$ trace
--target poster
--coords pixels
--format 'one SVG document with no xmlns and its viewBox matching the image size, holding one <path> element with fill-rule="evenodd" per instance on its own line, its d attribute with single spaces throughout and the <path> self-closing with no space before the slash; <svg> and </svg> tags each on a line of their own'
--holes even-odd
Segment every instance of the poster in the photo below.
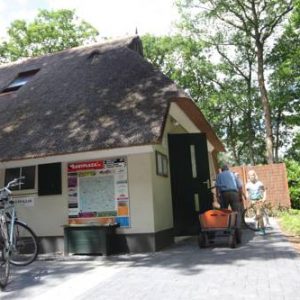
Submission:
<svg viewBox="0 0 300 300">
<path fill-rule="evenodd" d="M 74 162 L 68 164 L 68 194 L 69 200 L 68 205 L 70 222 L 87 222 L 90 220 L 104 224 L 119 223 L 121 227 L 130 227 L 130 219 L 129 200 L 127 174 L 127 162 L 126 158 L 113 158 L 111 159 L 82 162 Z"/>
<path fill-rule="evenodd" d="M 79 192 L 80 206 L 80 210 L 86 212 L 94 212 L 99 211 L 103 212 L 110 211 L 116 211 L 116 205 L 114 197 L 114 179 L 113 175 L 105 176 L 101 176 L 97 176 L 79 177 Z"/>
</svg>

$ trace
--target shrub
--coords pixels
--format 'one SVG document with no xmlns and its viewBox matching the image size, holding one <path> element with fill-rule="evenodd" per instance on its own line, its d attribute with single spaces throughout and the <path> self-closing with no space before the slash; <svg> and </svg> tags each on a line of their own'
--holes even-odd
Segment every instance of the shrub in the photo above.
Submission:
<svg viewBox="0 0 300 300">
<path fill-rule="evenodd" d="M 280 215 L 279 216 L 281 226 L 283 229 L 284 230 L 292 234 L 296 235 L 300 235 L 300 210 L 296 210 L 290 209 L 290 210 L 283 212 L 282 211 Z"/>
<path fill-rule="evenodd" d="M 294 209 L 300 209 L 300 163 L 296 161 L 292 160 L 286 160 L 285 163 L 286 163 L 288 176 L 289 189 L 291 200 L 291 207 Z"/>
</svg>

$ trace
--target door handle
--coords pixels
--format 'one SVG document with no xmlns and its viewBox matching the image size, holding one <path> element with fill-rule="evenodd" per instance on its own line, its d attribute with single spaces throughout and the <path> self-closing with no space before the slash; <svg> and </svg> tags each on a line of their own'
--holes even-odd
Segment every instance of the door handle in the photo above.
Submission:
<svg viewBox="0 0 300 300">
<path fill-rule="evenodd" d="M 208 178 L 207 180 L 200 183 L 205 184 L 206 184 L 209 189 L 210 187 L 210 181 Z"/>
</svg>

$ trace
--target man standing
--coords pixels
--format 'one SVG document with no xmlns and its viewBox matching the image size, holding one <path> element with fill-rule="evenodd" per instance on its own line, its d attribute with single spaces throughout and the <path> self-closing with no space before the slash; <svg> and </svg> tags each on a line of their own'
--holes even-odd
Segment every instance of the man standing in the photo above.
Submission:
<svg viewBox="0 0 300 300">
<path fill-rule="evenodd" d="M 216 182 L 217 196 L 220 202 L 222 208 L 227 208 L 229 204 L 232 210 L 237 212 L 237 242 L 241 242 L 241 234 L 240 230 L 241 224 L 241 208 L 242 208 L 240 200 L 240 196 L 239 192 L 242 188 L 241 183 L 234 174 L 234 173 L 230 171 L 227 165 L 223 165 L 221 169 L 223 171 L 217 175 Z"/>
</svg>

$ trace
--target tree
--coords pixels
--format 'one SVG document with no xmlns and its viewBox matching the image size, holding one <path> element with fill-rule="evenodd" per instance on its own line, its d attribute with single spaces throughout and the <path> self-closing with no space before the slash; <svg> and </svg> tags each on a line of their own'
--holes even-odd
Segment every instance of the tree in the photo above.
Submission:
<svg viewBox="0 0 300 300">
<path fill-rule="evenodd" d="M 275 34 L 275 30 L 283 20 L 284 16 L 292 10 L 292 0 L 272 0 L 268 1 L 254 0 L 178 0 L 177 3 L 183 20 L 181 26 L 184 31 L 195 36 L 203 34 L 204 29 L 203 18 L 207 18 L 211 20 L 218 21 L 223 27 L 214 26 L 213 34 L 221 34 L 226 38 L 228 30 L 238 32 L 245 37 L 250 38 L 253 48 L 255 47 L 258 83 L 259 87 L 264 119 L 266 134 L 266 155 L 268 163 L 273 163 L 273 138 L 271 118 L 271 113 L 268 93 L 265 82 L 265 58 L 268 45 L 267 41 Z"/>
<path fill-rule="evenodd" d="M 273 71 L 270 77 L 271 94 L 271 104 L 273 112 L 273 116 L 275 132 L 275 136 L 277 144 L 282 144 L 287 150 L 286 157 L 290 157 L 298 161 L 300 157 L 299 147 L 300 143 L 299 125 L 300 127 L 300 65 L 299 61 L 300 51 L 300 40 L 299 36 L 300 22 L 300 1 L 295 1 L 295 5 L 291 16 L 280 39 L 277 42 L 267 62 L 269 64 Z M 294 130 L 298 127 L 298 131 Z M 275 150 L 279 149 L 275 146 Z"/>
<path fill-rule="evenodd" d="M 14 20 L 8 29 L 8 40 L 4 42 L 0 45 L 0 52 L 2 62 L 14 61 L 20 58 L 32 57 L 55 52 L 69 48 L 78 46 L 86 43 L 93 42 L 98 34 L 97 30 L 85 21 L 81 21 L 75 16 L 75 12 L 71 10 L 62 9 L 54 11 L 40 10 L 36 18 L 31 22 L 27 22 L 23 20 Z"/>
<path fill-rule="evenodd" d="M 230 131 L 226 136 L 227 147 L 233 155 L 235 163 L 249 163 L 256 164 L 264 161 L 260 153 L 263 153 L 262 128 L 260 121 L 262 117 L 257 90 L 254 85 L 253 76 L 254 71 L 253 67 L 255 63 L 255 55 L 248 37 L 237 32 L 227 33 L 226 38 L 222 35 L 216 35 L 216 37 L 210 40 L 209 45 L 215 48 L 220 57 L 220 61 L 218 71 L 222 79 L 222 84 L 220 84 L 219 96 L 229 109 L 225 110 L 222 104 L 222 115 L 228 124 L 231 124 Z M 228 41 L 235 45 L 236 50 L 233 56 L 228 50 Z M 221 124 L 226 128 L 226 124 Z"/>
</svg>

